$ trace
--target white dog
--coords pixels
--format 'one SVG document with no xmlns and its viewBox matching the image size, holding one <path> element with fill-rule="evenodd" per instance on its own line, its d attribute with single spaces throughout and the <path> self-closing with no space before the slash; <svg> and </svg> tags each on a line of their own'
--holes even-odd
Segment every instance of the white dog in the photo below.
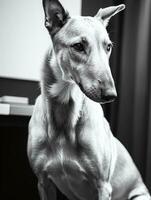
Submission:
<svg viewBox="0 0 151 200">
<path fill-rule="evenodd" d="M 56 200 L 56 187 L 71 200 L 124 200 L 128 199 L 147 200 L 151 199 L 147 189 L 142 180 L 141 176 L 127 151 L 124 147 L 112 134 L 108 123 L 104 117 L 103 110 L 98 102 L 103 103 L 111 101 L 117 96 L 116 91 L 109 65 L 109 57 L 111 53 L 112 45 L 106 30 L 107 23 L 111 17 L 125 8 L 125 5 L 114 6 L 99 10 L 95 17 L 70 17 L 58 0 L 43 0 L 43 4 L 45 16 L 45 25 L 52 39 L 52 46 L 48 54 L 45 59 L 42 76 L 41 87 L 41 96 L 37 99 L 36 103 L 29 127 L 28 150 L 28 155 L 31 166 L 38 178 L 38 188 L 42 200 Z"/>
</svg>

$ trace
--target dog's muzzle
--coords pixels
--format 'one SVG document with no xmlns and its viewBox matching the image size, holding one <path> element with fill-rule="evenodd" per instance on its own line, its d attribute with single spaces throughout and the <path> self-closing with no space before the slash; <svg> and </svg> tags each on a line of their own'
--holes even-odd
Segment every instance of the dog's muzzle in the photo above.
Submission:
<svg viewBox="0 0 151 200">
<path fill-rule="evenodd" d="M 87 97 L 96 102 L 102 103 L 103 104 L 108 103 L 114 101 L 117 96 L 117 93 L 115 89 L 112 89 L 104 90 L 100 88 L 98 89 L 94 87 L 88 88 L 90 89 L 86 89 L 81 85 L 83 84 L 79 83 L 79 86 L 81 90 Z"/>
</svg>

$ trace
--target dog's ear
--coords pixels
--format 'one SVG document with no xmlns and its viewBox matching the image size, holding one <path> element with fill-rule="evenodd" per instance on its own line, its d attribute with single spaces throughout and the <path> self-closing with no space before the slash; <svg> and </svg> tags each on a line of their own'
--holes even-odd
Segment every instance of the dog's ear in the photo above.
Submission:
<svg viewBox="0 0 151 200">
<path fill-rule="evenodd" d="M 58 0 L 43 0 L 43 5 L 45 17 L 45 25 L 49 32 L 51 36 L 54 36 L 62 27 L 67 21 L 69 19 L 69 15 L 68 12 L 66 12 L 61 4 Z"/>
<path fill-rule="evenodd" d="M 120 4 L 122 5 L 108 7 L 103 9 L 101 8 L 95 16 L 97 18 L 102 21 L 105 27 L 107 26 L 110 19 L 110 18 L 124 9 L 125 9 L 125 5 L 124 4 Z"/>
</svg>

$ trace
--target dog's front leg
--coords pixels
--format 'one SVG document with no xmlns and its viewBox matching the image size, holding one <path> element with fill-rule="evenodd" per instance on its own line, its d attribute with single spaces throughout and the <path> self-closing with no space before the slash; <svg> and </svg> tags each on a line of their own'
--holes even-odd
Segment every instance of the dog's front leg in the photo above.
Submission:
<svg viewBox="0 0 151 200">
<path fill-rule="evenodd" d="M 104 182 L 104 181 L 99 185 L 101 185 L 99 189 L 98 190 L 98 200 L 111 200 L 112 188 L 111 184 L 108 182 Z"/>
<path fill-rule="evenodd" d="M 137 195 L 136 195 L 130 198 L 129 200 L 151 200 L 150 196 L 146 193 L 147 194 Z"/>
<path fill-rule="evenodd" d="M 130 199 L 131 200 L 151 200 L 149 196 L 144 194 L 145 195 L 135 196 Z"/>
<path fill-rule="evenodd" d="M 41 178 L 38 180 L 38 189 L 40 197 L 41 200 L 56 200 L 56 187 L 52 181 L 47 179 L 48 178 L 43 178 L 45 177 Z"/>
<path fill-rule="evenodd" d="M 137 187 L 133 190 L 130 192 L 129 197 L 128 199 L 131 200 L 151 200 L 150 194 L 149 193 L 145 185 L 144 184 L 143 182 L 140 186 L 139 184 L 138 187 Z"/>
<path fill-rule="evenodd" d="M 47 174 L 44 174 L 44 172 L 45 166 L 48 160 L 47 159 L 46 151 L 47 147 L 47 115 L 46 108 L 45 110 L 43 103 L 42 98 L 43 97 L 39 96 L 36 101 L 36 102 L 31 120 L 30 119 L 29 129 L 28 144 L 27 151 L 30 164 L 38 179 L 38 187 L 39 193 L 41 200 L 56 200 L 56 190 L 55 186 L 52 182 L 52 181 L 48 179 Z"/>
</svg>

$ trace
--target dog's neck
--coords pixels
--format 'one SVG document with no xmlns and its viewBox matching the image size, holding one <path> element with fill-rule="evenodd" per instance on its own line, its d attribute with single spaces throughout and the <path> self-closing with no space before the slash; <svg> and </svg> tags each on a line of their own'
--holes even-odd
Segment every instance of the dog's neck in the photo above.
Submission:
<svg viewBox="0 0 151 200">
<path fill-rule="evenodd" d="M 42 94 L 46 95 L 46 97 L 50 97 L 50 98 L 58 100 L 59 102 L 63 104 L 67 104 L 69 102 L 70 98 L 74 96 L 75 90 L 77 90 L 78 87 L 74 80 L 73 80 L 71 75 L 67 70 L 62 68 L 62 67 L 58 62 L 53 49 L 51 49 L 50 53 L 49 51 L 45 58 L 43 67 L 42 76 L 41 88 Z M 82 94 L 82 93 L 79 88 L 80 93 Z"/>
<path fill-rule="evenodd" d="M 41 85 L 42 95 L 43 95 L 46 100 L 47 98 L 49 113 L 50 117 L 55 130 L 63 130 L 64 134 L 71 134 L 68 132 L 73 132 L 80 117 L 85 97 L 75 82 L 71 79 L 70 74 L 66 74 L 58 64 L 56 60 L 55 54 L 52 49 L 46 57 L 43 70 L 43 75 Z"/>
</svg>

